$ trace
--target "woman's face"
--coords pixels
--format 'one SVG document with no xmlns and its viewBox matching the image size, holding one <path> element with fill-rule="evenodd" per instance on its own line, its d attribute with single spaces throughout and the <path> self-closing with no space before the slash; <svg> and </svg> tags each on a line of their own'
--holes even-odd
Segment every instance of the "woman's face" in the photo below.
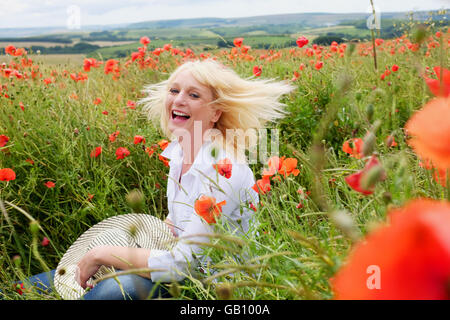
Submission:
<svg viewBox="0 0 450 320">
<path fill-rule="evenodd" d="M 187 69 L 178 74 L 168 88 L 166 103 L 167 111 L 169 115 L 168 129 L 176 135 L 175 130 L 185 130 L 189 132 L 192 143 L 194 140 L 194 121 L 198 127 L 201 123 L 202 135 L 201 139 L 205 131 L 214 127 L 214 123 L 220 118 L 221 110 L 214 110 L 213 105 L 209 104 L 214 99 L 212 91 L 208 87 L 203 85 L 196 80 Z"/>
</svg>

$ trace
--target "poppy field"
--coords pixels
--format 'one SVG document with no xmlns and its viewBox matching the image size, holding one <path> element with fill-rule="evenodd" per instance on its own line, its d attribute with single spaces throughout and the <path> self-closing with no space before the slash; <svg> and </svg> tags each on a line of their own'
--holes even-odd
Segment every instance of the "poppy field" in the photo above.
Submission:
<svg viewBox="0 0 450 320">
<path fill-rule="evenodd" d="M 38 293 L 32 287 L 11 285 L 31 275 L 55 268 L 67 248 L 89 227 L 111 216 L 132 212 L 143 212 L 164 219 L 167 213 L 166 193 L 168 161 L 160 155 L 169 142 L 141 111 L 144 86 L 165 80 L 177 66 L 191 59 L 216 59 L 246 78 L 271 78 L 291 82 L 297 89 L 280 100 L 286 104 L 287 117 L 267 127 L 279 130 L 279 155 L 270 157 L 267 163 L 250 164 L 256 179 L 254 189 L 260 196 L 260 204 L 242 203 L 254 211 L 256 236 L 238 237 L 225 232 L 220 224 L 221 199 L 198 199 L 194 209 L 218 229 L 205 251 L 211 258 L 211 264 L 203 275 L 188 275 L 188 282 L 170 284 L 170 291 L 175 299 L 450 299 L 450 74 L 448 57 L 450 29 L 415 28 L 396 39 L 374 39 L 368 42 L 314 45 L 305 37 L 298 37 L 296 47 L 277 50 L 256 50 L 247 45 L 244 38 L 236 38 L 231 49 L 200 52 L 167 44 L 152 51 L 146 49 L 151 39 L 143 36 L 140 46 L 127 58 L 105 60 L 86 58 L 81 66 L 34 62 L 23 48 L 5 47 L 9 62 L 0 65 L 0 288 L 3 299 L 61 299 L 56 293 Z M 225 178 L 233 175 L 233 168 L 224 158 L 215 167 Z"/>
</svg>

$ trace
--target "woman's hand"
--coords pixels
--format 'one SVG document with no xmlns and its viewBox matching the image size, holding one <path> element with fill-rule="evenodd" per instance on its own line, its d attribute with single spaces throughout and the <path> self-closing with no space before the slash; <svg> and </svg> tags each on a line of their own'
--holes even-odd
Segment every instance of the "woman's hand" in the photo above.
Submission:
<svg viewBox="0 0 450 320">
<path fill-rule="evenodd" d="M 88 286 L 87 281 L 97 272 L 101 265 L 98 262 L 98 254 L 101 253 L 101 247 L 94 247 L 86 253 L 78 263 L 75 275 L 76 280 L 84 290 Z"/>
</svg>

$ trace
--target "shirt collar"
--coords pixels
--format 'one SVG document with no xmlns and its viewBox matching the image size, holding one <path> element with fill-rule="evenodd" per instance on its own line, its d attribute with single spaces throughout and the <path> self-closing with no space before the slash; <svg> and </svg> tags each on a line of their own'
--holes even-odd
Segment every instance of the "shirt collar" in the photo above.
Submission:
<svg viewBox="0 0 450 320">
<path fill-rule="evenodd" d="M 210 141 L 206 141 L 202 146 L 194 160 L 194 162 L 190 168 L 187 173 L 195 173 L 198 171 L 194 169 L 198 169 L 202 171 L 211 166 L 224 156 L 224 152 L 217 147 L 217 156 L 214 158 L 211 153 L 212 150 Z M 179 160 L 180 164 L 183 158 L 183 151 L 177 139 L 170 142 L 163 152 L 160 155 L 176 162 Z"/>
</svg>

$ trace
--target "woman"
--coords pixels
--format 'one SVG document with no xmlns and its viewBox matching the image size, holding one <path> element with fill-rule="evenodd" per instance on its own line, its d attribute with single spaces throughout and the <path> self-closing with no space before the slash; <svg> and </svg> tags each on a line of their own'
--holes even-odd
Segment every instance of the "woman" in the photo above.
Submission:
<svg viewBox="0 0 450 320">
<path fill-rule="evenodd" d="M 198 264 L 206 261 L 207 257 L 201 257 L 202 249 L 198 243 L 208 243 L 208 234 L 213 232 L 213 225 L 206 222 L 198 213 L 197 206 L 199 198 L 213 205 L 217 201 L 221 208 L 221 222 L 231 232 L 242 234 L 249 231 L 251 220 L 250 202 L 258 203 L 258 195 L 251 187 L 256 183 L 253 174 L 245 161 L 245 140 L 235 141 L 235 135 L 244 132 L 250 138 L 256 134 L 253 130 L 263 127 L 265 123 L 284 116 L 283 105 L 278 100 L 282 95 L 290 92 L 293 88 L 285 83 L 266 80 L 244 80 L 230 69 L 211 59 L 200 61 L 193 61 L 183 64 L 165 81 L 147 87 L 148 97 L 141 101 L 150 120 L 158 122 L 164 135 L 171 138 L 171 142 L 160 156 L 170 159 L 170 168 L 167 189 L 168 206 L 169 212 L 166 221 L 175 237 L 181 239 L 172 250 L 154 250 L 108 246 L 96 247 L 87 252 L 78 264 L 77 280 L 83 288 L 87 287 L 87 280 L 103 265 L 125 270 L 132 268 L 149 268 L 156 271 L 138 275 L 126 275 L 118 277 L 127 296 L 133 299 L 148 298 L 151 291 L 161 295 L 160 286 L 155 287 L 155 283 L 179 281 L 185 278 Z M 115 279 L 108 279 L 101 282 L 84 295 L 84 299 L 123 299 L 124 295 Z M 48 288 L 46 276 L 38 275 L 30 279 L 33 283 L 38 279 Z M 228 170 L 225 174 L 218 170 L 224 167 Z"/>
</svg>

